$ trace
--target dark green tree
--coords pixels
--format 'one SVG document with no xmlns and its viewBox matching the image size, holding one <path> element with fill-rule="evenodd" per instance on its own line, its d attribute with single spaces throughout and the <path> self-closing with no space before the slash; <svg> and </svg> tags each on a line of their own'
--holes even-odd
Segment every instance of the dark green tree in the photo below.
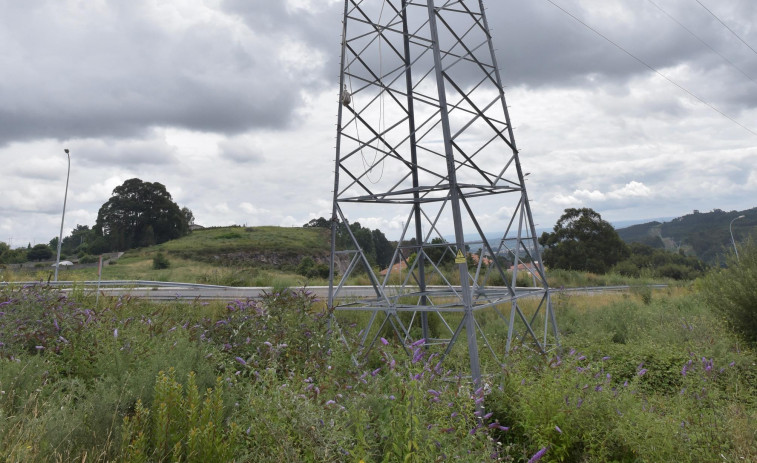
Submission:
<svg viewBox="0 0 757 463">
<path fill-rule="evenodd" d="M 361 226 L 359 222 L 350 223 L 350 229 L 360 247 L 365 253 L 369 261 L 373 265 L 377 265 L 382 269 L 388 267 L 394 252 L 395 243 L 390 242 L 383 233 L 378 229 L 372 230 L 366 227 Z M 337 231 L 336 242 L 337 248 L 342 249 L 352 248 L 353 244 L 352 238 L 344 223 L 337 221 Z M 322 217 L 311 220 L 307 223 L 303 225 L 303 228 L 331 228 L 332 221 Z"/>
<path fill-rule="evenodd" d="M 4 242 L 0 242 L 0 263 L 4 263 L 4 256 L 9 250 L 10 252 L 10 248 L 8 244 Z"/>
<path fill-rule="evenodd" d="M 146 182 L 136 178 L 125 181 L 121 186 L 115 188 L 111 197 L 100 209 L 94 229 L 97 234 L 106 238 L 111 250 L 120 250 L 160 243 L 186 235 L 188 231 L 187 216 L 172 199 L 165 186 L 157 182 Z"/>
<path fill-rule="evenodd" d="M 331 228 L 331 221 L 325 218 L 319 217 L 320 218 L 310 220 L 310 221 L 302 226 L 305 228 Z"/>
<path fill-rule="evenodd" d="M 538 242 L 545 248 L 542 256 L 544 263 L 547 267 L 572 270 L 579 270 L 602 274 L 607 272 L 611 267 L 629 256 L 629 248 L 620 238 L 612 225 L 601 218 L 600 214 L 589 208 L 568 208 L 562 215 L 553 229 L 552 233 L 543 233 Z"/>
<path fill-rule="evenodd" d="M 394 252 L 394 246 L 379 229 L 375 229 L 371 232 L 373 240 L 376 256 L 376 262 L 379 267 L 383 269 L 387 268 L 391 262 Z"/>
<path fill-rule="evenodd" d="M 181 210 L 182 213 L 185 217 L 186 222 L 188 226 L 190 226 L 194 224 L 195 217 L 194 217 L 193 213 L 190 209 L 186 207 L 182 207 Z"/>
<path fill-rule="evenodd" d="M 27 250 L 26 256 L 28 261 L 40 261 L 49 259 L 53 257 L 53 252 L 51 248 L 46 244 L 38 244 L 31 248 Z"/>
<path fill-rule="evenodd" d="M 0 263 L 5 264 L 19 264 L 27 261 L 27 249 L 22 247 L 23 248 L 12 249 L 5 243 L 0 243 Z"/>
</svg>

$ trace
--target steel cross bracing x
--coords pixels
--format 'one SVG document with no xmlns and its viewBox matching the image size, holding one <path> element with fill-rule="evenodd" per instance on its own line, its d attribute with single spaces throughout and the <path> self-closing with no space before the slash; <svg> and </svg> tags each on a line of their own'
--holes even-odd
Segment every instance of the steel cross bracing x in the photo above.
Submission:
<svg viewBox="0 0 757 463">
<path fill-rule="evenodd" d="M 540 253 L 525 182 L 505 100 L 504 92 L 482 0 L 345 0 L 344 10 L 332 223 L 332 253 L 328 303 L 333 309 L 367 312 L 362 337 L 363 348 L 368 349 L 382 336 L 393 336 L 406 346 L 421 337 L 441 347 L 440 358 L 448 357 L 460 338 L 466 338 L 472 378 L 477 381 L 482 373 L 478 345 L 482 341 L 500 366 L 515 341 L 526 342 L 544 353 L 559 345 L 557 327 Z M 372 251 L 350 226 L 364 217 L 385 217 L 400 225 L 400 238 L 384 275 L 372 267 Z M 335 304 L 348 279 L 359 274 L 367 277 L 375 292 L 375 298 Z M 486 234 L 494 228 L 500 231 L 495 239 Z M 529 283 L 529 288 L 518 287 L 518 282 Z M 455 236 L 448 242 L 443 233 Z"/>
</svg>

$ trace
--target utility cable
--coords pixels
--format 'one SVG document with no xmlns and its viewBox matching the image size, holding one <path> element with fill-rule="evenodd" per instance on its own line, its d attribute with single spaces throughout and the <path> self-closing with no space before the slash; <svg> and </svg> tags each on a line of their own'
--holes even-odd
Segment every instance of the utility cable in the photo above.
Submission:
<svg viewBox="0 0 757 463">
<path fill-rule="evenodd" d="M 756 132 L 742 124 L 730 116 L 720 110 L 713 105 L 676 82 L 618 44 L 583 21 L 579 18 L 551 0 L 545 0 L 563 12 L 588 29 L 626 54 L 630 57 L 683 91 L 701 103 L 708 107 L 722 116 L 751 134 L 757 136 Z"/>
<path fill-rule="evenodd" d="M 708 48 L 719 56 L 730 65 L 737 70 L 743 75 L 757 85 L 757 80 L 747 73 L 741 68 L 725 56 L 718 51 L 708 43 L 674 17 L 668 12 L 658 5 L 652 0 L 647 0 L 650 3 L 691 35 Z"/>
<path fill-rule="evenodd" d="M 757 55 L 757 51 L 742 38 L 730 27 L 716 15 L 708 8 L 698 0 L 694 0 L 717 20 L 737 38 L 753 52 Z"/>
</svg>

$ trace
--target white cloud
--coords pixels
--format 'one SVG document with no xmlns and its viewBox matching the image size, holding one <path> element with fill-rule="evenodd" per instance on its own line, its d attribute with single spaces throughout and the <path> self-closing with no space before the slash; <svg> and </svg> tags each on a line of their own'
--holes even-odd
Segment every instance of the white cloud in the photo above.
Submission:
<svg viewBox="0 0 757 463">
<path fill-rule="evenodd" d="M 98 209 L 124 180 L 136 177 L 165 184 L 176 202 L 193 210 L 198 224 L 300 225 L 313 218 L 331 216 L 342 2 L 306 0 L 255 2 L 236 0 L 182 0 L 117 2 L 37 0 L 32 9 L 27 3 L 0 0 L 0 67 L 5 71 L 0 82 L 0 228 L 2 241 L 46 242 L 58 233 L 66 168 L 64 147 L 72 150 L 66 231 L 78 223 L 93 225 Z M 548 228 L 567 207 L 593 207 L 607 219 L 675 216 L 694 210 L 753 208 L 757 190 L 755 137 L 593 34 L 546 2 L 504 2 L 488 0 L 487 6 L 523 166 L 536 223 Z M 593 1 L 569 2 L 570 11 L 751 130 L 757 132 L 757 85 L 713 53 L 650 4 L 631 0 Z M 696 5 L 676 0 L 665 9 L 751 75 L 757 75 L 755 56 Z M 711 5 L 751 43 L 757 43 L 757 2 L 736 0 Z M 352 213 L 363 224 L 399 236 L 408 211 L 369 207 Z M 487 232 L 502 225 L 510 211 L 494 205 L 478 212 Z M 451 224 L 439 222 L 446 235 Z"/>
</svg>

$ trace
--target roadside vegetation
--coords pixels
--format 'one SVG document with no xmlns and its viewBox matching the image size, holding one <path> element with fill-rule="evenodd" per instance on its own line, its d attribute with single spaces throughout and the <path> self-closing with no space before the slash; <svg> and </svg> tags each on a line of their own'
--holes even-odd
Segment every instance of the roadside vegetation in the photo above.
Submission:
<svg viewBox="0 0 757 463">
<path fill-rule="evenodd" d="M 133 299 L 101 299 L 99 307 L 81 290 L 66 298 L 44 285 L 0 288 L 0 453 L 5 461 L 254 461 L 258 462 L 533 461 L 601 462 L 610 461 L 756 461 L 757 455 L 757 357 L 753 331 L 732 331 L 755 296 L 755 247 L 744 247 L 728 271 L 712 273 L 695 286 L 594 296 L 554 295 L 563 351 L 543 356 L 524 346 L 513 351 L 502 368 L 486 367 L 485 385 L 477 389 L 455 373 L 467 369 L 465 358 L 454 356 L 438 367 L 434 349 L 419 339 L 408 353 L 389 335 L 361 362 L 355 363 L 358 315 L 338 311 L 334 331 L 329 333 L 324 304 L 303 290 L 275 292 L 259 300 L 233 301 L 226 304 L 151 304 Z"/>
</svg>

